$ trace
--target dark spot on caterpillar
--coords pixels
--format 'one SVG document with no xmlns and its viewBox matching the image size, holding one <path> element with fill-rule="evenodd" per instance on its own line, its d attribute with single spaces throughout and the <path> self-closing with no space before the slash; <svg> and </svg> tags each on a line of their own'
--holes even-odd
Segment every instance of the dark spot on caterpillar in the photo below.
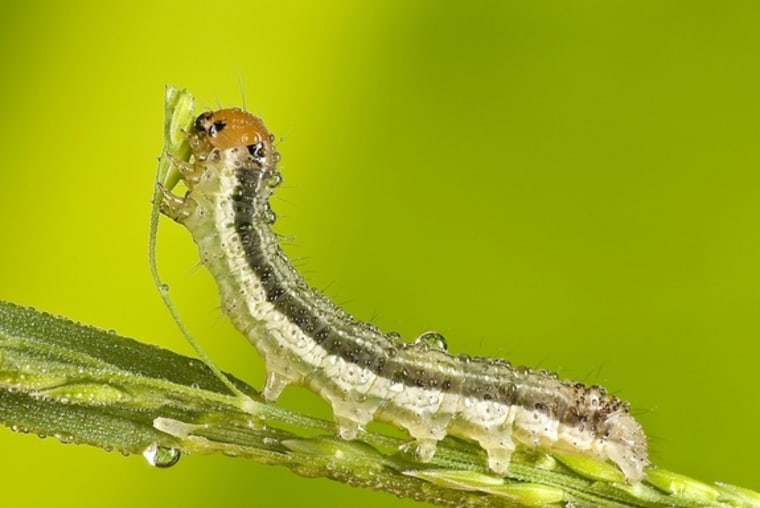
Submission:
<svg viewBox="0 0 760 508">
<path fill-rule="evenodd" d="M 253 209 L 251 205 L 243 203 L 238 201 L 233 204 L 233 208 L 236 213 L 247 216 L 251 216 L 253 213 Z"/>
<path fill-rule="evenodd" d="M 322 344 L 326 350 L 330 351 L 334 351 L 336 352 L 330 356 L 341 357 L 340 343 L 339 339 L 333 331 L 325 339 Z"/>
<path fill-rule="evenodd" d="M 208 133 L 207 129 L 209 121 L 212 116 L 212 112 L 206 112 L 199 115 L 196 119 L 194 123 L 194 127 L 196 131 Z"/>
<path fill-rule="evenodd" d="M 316 333 L 314 337 L 317 344 L 321 344 L 323 341 L 329 337 L 330 333 L 329 329 L 325 328 Z"/>
<path fill-rule="evenodd" d="M 212 123 L 207 132 L 209 136 L 213 137 L 215 136 L 225 128 L 227 124 L 223 121 L 221 120 L 217 120 Z"/>
<path fill-rule="evenodd" d="M 246 147 L 250 155 L 257 159 L 263 159 L 265 155 L 263 143 L 259 142 L 259 143 L 249 145 Z"/>
<path fill-rule="evenodd" d="M 506 404 L 513 404 L 514 402 L 516 392 L 516 388 L 514 384 L 510 382 L 505 382 L 497 385 L 497 390 L 499 401 Z"/>
<path fill-rule="evenodd" d="M 396 368 L 397 369 L 394 369 L 391 375 L 391 380 L 397 383 L 402 383 L 405 381 L 406 377 L 404 370 Z"/>
<path fill-rule="evenodd" d="M 272 276 L 272 268 L 267 265 L 259 265 L 257 271 L 262 282 L 265 284 L 269 281 Z"/>
<path fill-rule="evenodd" d="M 303 331 L 309 334 L 313 334 L 316 329 L 318 324 L 321 321 L 315 316 L 309 316 L 302 326 Z"/>
<path fill-rule="evenodd" d="M 370 370 L 377 375 L 381 374 L 385 368 L 386 360 L 383 356 L 377 356 L 373 358 L 369 358 L 367 366 Z"/>
</svg>

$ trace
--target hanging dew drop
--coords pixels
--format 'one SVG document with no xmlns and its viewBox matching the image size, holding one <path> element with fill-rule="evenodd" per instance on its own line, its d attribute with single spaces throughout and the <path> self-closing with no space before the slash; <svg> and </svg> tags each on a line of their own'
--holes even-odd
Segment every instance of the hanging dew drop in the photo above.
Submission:
<svg viewBox="0 0 760 508">
<path fill-rule="evenodd" d="M 179 449 L 161 446 L 154 442 L 143 451 L 143 455 L 144 457 L 150 465 L 159 468 L 168 468 L 176 464 L 181 457 L 182 453 Z"/>
</svg>

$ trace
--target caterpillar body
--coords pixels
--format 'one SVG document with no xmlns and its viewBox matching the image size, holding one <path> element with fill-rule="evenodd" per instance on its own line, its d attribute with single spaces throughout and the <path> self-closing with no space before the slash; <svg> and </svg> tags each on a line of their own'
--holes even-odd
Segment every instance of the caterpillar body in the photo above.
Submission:
<svg viewBox="0 0 760 508">
<path fill-rule="evenodd" d="M 341 438 L 353 439 L 360 428 L 373 420 L 387 421 L 406 430 L 416 443 L 417 456 L 422 462 L 432 459 L 438 442 L 448 434 L 475 440 L 487 452 L 489 469 L 498 474 L 506 473 L 515 444 L 574 452 L 615 463 L 630 484 L 640 481 L 648 464 L 646 434 L 629 413 L 627 404 L 598 387 L 558 379 L 555 374 L 513 366 L 505 360 L 449 355 L 442 336 L 428 332 L 412 343 L 404 343 L 368 323 L 357 321 L 304 281 L 285 256 L 272 229 L 275 218 L 268 199 L 281 181 L 273 138 L 260 119 L 240 109 L 226 109 L 200 114 L 188 136 L 193 156 L 189 162 L 174 161 L 189 191 L 181 198 L 163 189 L 161 212 L 187 227 L 198 247 L 202 261 L 217 281 L 225 313 L 262 355 L 268 372 L 262 397 L 274 402 L 288 384 L 305 385 L 330 403 Z"/>
</svg>

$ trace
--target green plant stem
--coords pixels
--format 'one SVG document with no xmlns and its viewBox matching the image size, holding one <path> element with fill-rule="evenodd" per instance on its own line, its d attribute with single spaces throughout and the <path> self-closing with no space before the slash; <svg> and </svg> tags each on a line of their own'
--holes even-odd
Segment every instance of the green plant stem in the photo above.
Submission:
<svg viewBox="0 0 760 508">
<path fill-rule="evenodd" d="M 646 481 L 632 487 L 621 482 L 616 468 L 581 457 L 557 457 L 533 450 L 517 450 L 506 479 L 488 475 L 483 454 L 476 445 L 453 439 L 444 439 L 432 463 L 419 464 L 411 454 L 398 450 L 403 441 L 376 433 L 362 433 L 355 442 L 336 439 L 333 424 L 263 403 L 254 389 L 229 376 L 239 390 L 251 398 L 246 401 L 235 395 L 200 361 L 104 331 L 8 303 L 0 302 L 0 422 L 16 431 L 56 437 L 60 441 L 87 444 L 109 450 L 144 454 L 154 466 L 171 466 L 182 453 L 217 453 L 248 458 L 260 463 L 284 466 L 305 477 L 322 477 L 424 501 L 451 506 L 531 506 L 561 504 L 608 506 L 760 506 L 760 494 L 731 486 L 709 485 L 659 469 L 650 470 Z"/>
<path fill-rule="evenodd" d="M 168 190 L 173 189 L 179 181 L 180 176 L 171 159 L 183 162 L 189 160 L 191 152 L 185 133 L 192 126 L 194 103 L 194 99 L 188 91 L 167 86 L 165 92 L 164 144 L 161 156 L 159 157 L 151 208 L 148 249 L 148 258 L 151 275 L 161 298 L 170 314 L 189 343 L 199 357 L 219 380 L 233 393 L 242 399 L 247 398 L 218 368 L 184 324 L 169 293 L 169 286 L 163 282 L 160 276 L 157 259 L 157 242 L 160 213 L 160 204 L 162 199 L 161 186 Z"/>
</svg>

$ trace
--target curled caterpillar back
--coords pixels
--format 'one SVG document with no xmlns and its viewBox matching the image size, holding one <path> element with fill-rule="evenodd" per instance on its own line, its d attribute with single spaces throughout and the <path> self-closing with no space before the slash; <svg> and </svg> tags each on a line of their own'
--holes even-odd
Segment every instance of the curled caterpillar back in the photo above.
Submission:
<svg viewBox="0 0 760 508">
<path fill-rule="evenodd" d="M 449 355 L 444 338 L 434 333 L 423 334 L 414 344 L 404 343 L 367 323 L 359 322 L 308 285 L 283 254 L 271 226 L 275 219 L 268 198 L 280 179 L 275 166 L 279 158 L 273 147 L 273 138 L 261 120 L 237 108 L 199 114 L 189 138 L 195 159 L 180 170 L 190 192 L 183 198 L 168 196 L 163 211 L 188 227 L 199 248 L 202 259 L 218 283 L 225 313 L 263 356 L 268 374 L 262 396 L 273 402 L 288 384 L 305 385 L 330 403 L 341 437 L 352 439 L 360 428 L 373 420 L 386 421 L 405 429 L 416 442 L 419 460 L 431 460 L 438 442 L 449 434 L 477 441 L 488 454 L 488 467 L 497 474 L 505 474 L 516 445 L 575 452 L 616 463 L 629 483 L 641 481 L 647 461 L 647 439 L 639 424 L 629 414 L 627 405 L 601 388 L 559 380 L 555 374 L 514 366 L 503 360 Z"/>
</svg>

